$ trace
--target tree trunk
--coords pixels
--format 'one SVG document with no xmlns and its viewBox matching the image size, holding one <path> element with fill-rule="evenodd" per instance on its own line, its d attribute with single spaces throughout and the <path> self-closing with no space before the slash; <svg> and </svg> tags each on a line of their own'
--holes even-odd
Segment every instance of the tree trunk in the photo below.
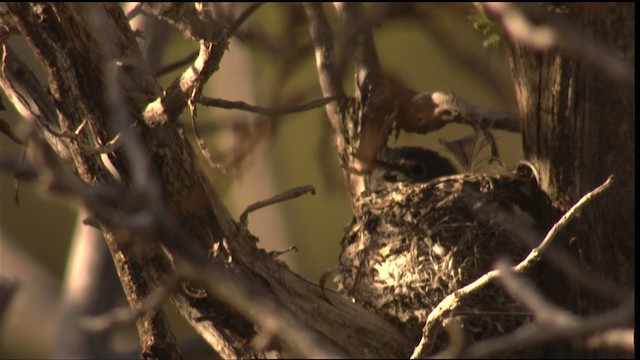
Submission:
<svg viewBox="0 0 640 360">
<path fill-rule="evenodd" d="M 572 228 L 563 235 L 562 245 L 570 250 L 582 267 L 601 274 L 621 288 L 632 289 L 634 285 L 635 248 L 635 184 L 634 164 L 635 128 L 634 93 L 609 78 L 582 58 L 570 58 L 558 51 L 538 52 L 516 42 L 511 48 L 510 59 L 523 125 L 523 140 L 525 157 L 539 169 L 541 187 L 548 193 L 555 206 L 563 212 L 613 174 L 615 183 L 613 187 L 583 210 L 580 217 L 573 221 Z M 565 18 L 614 53 L 619 53 L 628 63 L 633 63 L 635 55 L 635 7 L 634 3 L 618 4 L 607 3 L 595 5 L 572 4 L 553 9 L 566 11 Z M 545 284 L 549 295 L 565 307 L 580 314 L 593 314 L 611 307 L 613 302 L 573 284 L 567 286 L 568 279 L 554 276 L 552 282 Z M 573 353 L 559 354 L 555 355 L 586 355 Z M 592 356 L 612 355 L 591 353 Z"/>
<path fill-rule="evenodd" d="M 158 4 L 147 11 L 184 25 L 200 44 L 198 58 L 163 92 L 142 58 L 134 34 L 118 4 L 85 5 L 12 3 L 7 5 L 10 23 L 31 47 L 49 77 L 50 96 L 43 90 L 29 69 L 7 49 L 0 85 L 33 126 L 32 145 L 48 162 L 36 157 L 35 162 L 50 171 L 49 189 L 79 196 L 91 215 L 90 222 L 101 227 L 111 251 L 130 305 L 139 310 L 164 283 L 187 278 L 193 283 L 173 287 L 170 297 L 180 312 L 222 358 L 264 357 L 272 349 L 300 357 L 396 357 L 408 350 L 407 339 L 386 322 L 340 295 L 304 280 L 273 255 L 256 246 L 258 239 L 248 233 L 245 220 L 240 224 L 233 219 L 199 165 L 195 152 L 185 137 L 177 118 L 195 97 L 196 90 L 216 71 L 227 47 L 230 30 L 209 17 L 205 25 L 197 7 L 192 4 Z M 144 358 L 178 358 L 181 354 L 162 308 L 152 307 L 136 319 Z M 48 133 L 56 129 L 69 130 L 58 137 L 67 151 L 80 180 L 65 173 L 59 159 L 67 158 L 57 146 L 55 155 L 35 129 Z M 90 144 L 108 144 L 118 132 L 129 137 L 108 154 L 112 170 Z M 143 222 L 132 227 L 134 217 L 144 213 L 148 215 Z M 252 347 L 249 341 L 263 333 L 260 343 Z M 73 135 L 64 135 L 71 129 L 82 129 Z"/>
<path fill-rule="evenodd" d="M 30 167 L 0 159 L 0 165 L 13 170 L 13 175 L 36 178 L 51 191 L 77 196 L 91 215 L 85 223 L 99 226 L 104 234 L 131 306 L 140 313 L 136 319 L 144 357 L 177 358 L 181 353 L 162 308 L 155 303 L 164 290 L 181 314 L 222 358 L 260 358 L 270 355 L 310 357 L 400 357 L 411 353 L 414 341 L 360 303 L 303 279 L 277 259 L 277 254 L 266 252 L 247 229 L 245 212 L 238 223 L 230 214 L 207 177 L 177 118 L 188 107 L 195 123 L 201 89 L 218 67 L 238 23 L 227 25 L 216 17 L 203 16 L 210 10 L 199 3 L 144 3 L 139 11 L 172 24 L 200 45 L 196 59 L 164 90 L 140 53 L 135 33 L 118 4 L 81 5 L 8 3 L 0 13 L 0 43 L 4 48 L 0 86 L 30 124 Z M 565 48 L 541 53 L 517 42 L 511 46 L 511 63 L 519 101 L 525 155 L 539 171 L 540 184 L 558 210 L 564 212 L 613 173 L 615 183 L 600 197 L 586 205 L 554 242 L 576 258 L 583 271 L 578 281 L 550 261 L 540 288 L 563 308 L 578 314 L 598 314 L 617 305 L 634 285 L 634 135 L 634 93 L 630 86 L 595 64 L 598 59 L 566 56 Z M 489 119 L 478 107 L 466 105 L 448 93 L 416 93 L 385 74 L 376 54 L 371 22 L 364 21 L 360 4 L 336 4 L 336 10 L 344 22 L 343 42 L 352 43 L 357 75 L 354 96 L 347 96 L 342 84 L 341 62 L 336 60 L 331 29 L 320 4 L 305 4 L 316 53 L 319 78 L 324 95 L 334 99 L 327 108 L 343 170 L 353 196 L 363 191 L 373 169 L 384 161 L 387 137 L 393 128 L 425 134 L 453 122 L 467 123 L 482 131 L 486 122 L 499 129 L 500 116 Z M 543 29 L 548 15 L 574 24 L 631 63 L 634 59 L 634 4 L 548 5 L 540 20 Z M 432 306 L 416 305 L 428 322 L 422 330 L 422 343 L 434 338 L 444 320 L 461 308 L 459 299 L 482 287 L 472 274 L 459 283 L 440 279 L 449 286 L 434 302 L 445 303 L 430 313 Z M 417 197 L 427 185 L 417 184 L 401 198 L 392 193 L 387 204 L 397 205 L 385 221 L 413 231 L 428 207 Z M 44 89 L 27 66 L 13 56 L 6 38 L 20 34 L 26 40 L 49 79 Z M 616 356 L 622 354 L 575 351 L 565 344 L 526 347 L 550 356 Z M 384 245 L 371 253 L 370 269 L 358 266 L 357 275 L 378 273 L 379 255 L 390 254 L 382 231 L 365 241 Z M 613 284 L 614 292 L 594 291 L 588 277 L 594 274 Z M 463 229 L 467 230 L 482 221 L 465 201 Z M 514 211 L 528 208 L 540 198 L 537 192 L 527 191 Z M 440 286 L 418 275 L 423 282 L 403 295 L 413 298 L 428 286 Z M 468 237 L 472 253 L 461 256 L 459 263 L 476 259 L 477 238 Z M 368 216 L 349 236 L 377 228 Z M 409 234 L 416 245 L 434 233 L 423 225 L 424 233 Z M 441 187 L 457 199 L 462 186 Z M 459 238 L 447 234 L 441 238 L 454 241 L 452 248 L 459 248 Z M 503 333 L 504 323 L 483 316 Z M 492 245 L 485 245 L 491 257 L 500 252 Z M 442 247 L 433 246 L 433 253 L 442 257 Z M 420 257 L 414 256 L 415 263 L 429 267 Z M 450 354 L 466 353 L 452 345 Z M 407 251 L 417 255 L 417 247 L 405 246 Z M 496 297 L 487 296 L 490 303 L 501 305 Z M 510 132 L 520 128 L 507 121 Z M 485 239 L 497 239 L 491 232 Z"/>
</svg>

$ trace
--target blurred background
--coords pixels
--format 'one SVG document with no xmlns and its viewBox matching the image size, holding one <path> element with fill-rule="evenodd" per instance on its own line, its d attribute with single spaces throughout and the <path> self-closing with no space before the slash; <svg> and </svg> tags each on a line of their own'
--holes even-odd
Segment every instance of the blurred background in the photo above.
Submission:
<svg viewBox="0 0 640 360">
<path fill-rule="evenodd" d="M 236 219 L 247 206 L 296 186 L 311 184 L 316 188 L 316 196 L 308 195 L 257 211 L 249 216 L 249 228 L 267 251 L 281 251 L 293 246 L 298 249 L 280 257 L 293 269 L 311 282 L 317 283 L 323 272 L 336 264 L 344 228 L 351 220 L 350 202 L 336 156 L 324 108 L 278 117 L 269 117 L 242 111 L 205 108 L 200 104 L 198 125 L 215 159 L 229 168 L 227 176 L 210 167 L 201 155 L 202 164 Z M 504 42 L 492 45 L 485 44 L 494 34 L 487 32 L 473 4 L 394 4 L 363 4 L 369 14 L 383 18 L 373 29 L 378 52 L 384 69 L 418 91 L 451 91 L 475 105 L 517 111 Z M 0 326 L 0 356 L 4 358 L 49 357 L 56 335 L 56 304 L 65 270 L 78 210 L 78 201 L 49 194 L 44 189 L 22 181 L 16 191 L 16 180 L 0 172 L 0 274 L 20 281 L 20 287 Z M 219 68 L 205 88 L 204 96 L 244 102 L 270 108 L 283 108 L 321 98 L 314 58 L 303 9 L 297 4 L 269 3 L 261 6 L 247 21 L 233 40 Z M 157 24 L 153 34 L 142 39 L 151 67 L 157 69 L 183 58 L 197 49 L 197 44 L 172 28 Z M 424 136 L 401 134 L 397 144 L 421 145 L 444 153 L 438 139 L 454 140 L 473 133 L 470 127 L 450 125 L 441 130 Z M 512 167 L 521 157 L 520 139 L 518 135 L 495 131 L 503 162 Z M 46 78 L 21 38 L 15 35 L 8 41 L 46 82 Z M 26 128 L 3 92 L 2 103 L 9 109 L 1 114 L 20 136 Z M 225 4 L 210 5 L 213 15 L 233 20 L 246 4 Z M 18 159 L 26 150 L 0 133 L 0 154 Z M 38 318 L 42 325 L 39 331 L 20 332 L 24 311 Z M 185 65 L 158 77 L 162 87 L 167 86 L 189 65 Z M 332 6 L 325 5 L 325 11 L 337 35 L 342 30 Z M 187 136 L 193 141 L 193 128 L 186 110 L 181 119 Z M 344 80 L 349 94 L 353 93 L 353 74 L 348 70 Z M 176 319 L 181 332 L 188 327 Z"/>
</svg>

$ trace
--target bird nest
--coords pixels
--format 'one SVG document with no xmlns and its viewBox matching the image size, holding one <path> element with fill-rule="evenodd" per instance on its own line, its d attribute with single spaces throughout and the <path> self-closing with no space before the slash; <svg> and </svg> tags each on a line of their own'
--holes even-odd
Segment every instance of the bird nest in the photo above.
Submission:
<svg viewBox="0 0 640 360">
<path fill-rule="evenodd" d="M 498 228 L 478 219 L 466 194 L 470 191 L 479 194 L 511 211 L 515 208 L 529 214 L 532 221 L 539 221 L 538 209 L 534 204 L 538 203 L 539 190 L 533 178 L 508 175 L 456 175 L 424 183 L 399 183 L 376 192 L 362 194 L 354 202 L 355 216 L 341 244 L 340 272 L 335 279 L 339 290 L 374 311 L 399 328 L 408 336 L 418 341 L 427 316 L 444 297 L 470 283 L 492 269 L 493 263 L 499 258 L 505 258 L 513 262 L 521 261 L 528 253 L 531 247 L 514 240 Z M 468 340 L 473 341 L 509 332 L 527 321 L 528 317 L 518 305 L 496 285 L 491 284 L 473 296 L 465 297 L 452 316 L 460 316 Z M 447 345 L 446 338 L 442 333 L 433 349 L 437 351 Z"/>
</svg>

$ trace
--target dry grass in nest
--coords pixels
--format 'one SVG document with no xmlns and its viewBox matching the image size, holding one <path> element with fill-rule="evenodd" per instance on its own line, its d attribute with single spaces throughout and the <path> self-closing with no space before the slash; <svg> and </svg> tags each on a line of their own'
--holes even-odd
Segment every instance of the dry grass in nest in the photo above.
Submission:
<svg viewBox="0 0 640 360">
<path fill-rule="evenodd" d="M 503 175 L 467 175 L 446 177 L 422 184 L 398 184 L 376 193 L 363 194 L 355 201 L 356 215 L 342 243 L 341 272 L 335 277 L 339 290 L 379 314 L 418 341 L 427 316 L 445 296 L 475 280 L 491 269 L 493 263 L 500 257 L 516 262 L 524 258 L 531 248 L 513 240 L 501 231 L 476 219 L 463 192 L 470 189 L 483 194 L 510 210 L 514 204 L 519 208 L 533 213 L 532 218 L 536 218 L 533 196 L 537 196 L 535 183 L 532 179 Z M 476 295 L 466 298 L 453 316 L 461 316 L 466 336 L 472 341 L 511 331 L 528 319 L 526 315 L 498 286 L 490 285 Z M 435 350 L 441 349 L 447 341 L 442 337 L 442 346 L 435 346 Z"/>
</svg>

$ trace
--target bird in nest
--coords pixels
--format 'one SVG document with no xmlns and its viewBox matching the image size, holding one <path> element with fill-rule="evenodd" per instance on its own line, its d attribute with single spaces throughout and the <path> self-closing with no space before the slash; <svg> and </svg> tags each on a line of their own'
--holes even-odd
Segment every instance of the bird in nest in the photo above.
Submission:
<svg viewBox="0 0 640 360">
<path fill-rule="evenodd" d="M 366 190 L 354 198 L 354 217 L 342 241 L 339 269 L 334 278 L 339 291 L 391 322 L 412 339 L 419 342 L 426 317 L 442 299 L 454 291 L 472 282 L 492 268 L 492 264 L 500 257 L 516 262 L 521 261 L 536 244 L 525 244 L 513 239 L 474 212 L 470 194 L 480 195 L 488 201 L 496 203 L 526 225 L 541 228 L 548 227 L 546 217 L 548 202 L 529 168 L 521 167 L 510 173 L 498 175 L 460 174 L 449 160 L 430 150 L 417 147 L 383 148 L 378 154 L 373 167 L 366 177 Z M 468 340 L 474 341 L 510 331 L 528 321 L 528 315 L 495 284 L 476 296 L 468 297 L 453 316 L 462 316 L 464 332 Z M 442 334 L 441 345 L 434 347 L 434 351 L 445 347 L 447 340 Z"/>
</svg>

